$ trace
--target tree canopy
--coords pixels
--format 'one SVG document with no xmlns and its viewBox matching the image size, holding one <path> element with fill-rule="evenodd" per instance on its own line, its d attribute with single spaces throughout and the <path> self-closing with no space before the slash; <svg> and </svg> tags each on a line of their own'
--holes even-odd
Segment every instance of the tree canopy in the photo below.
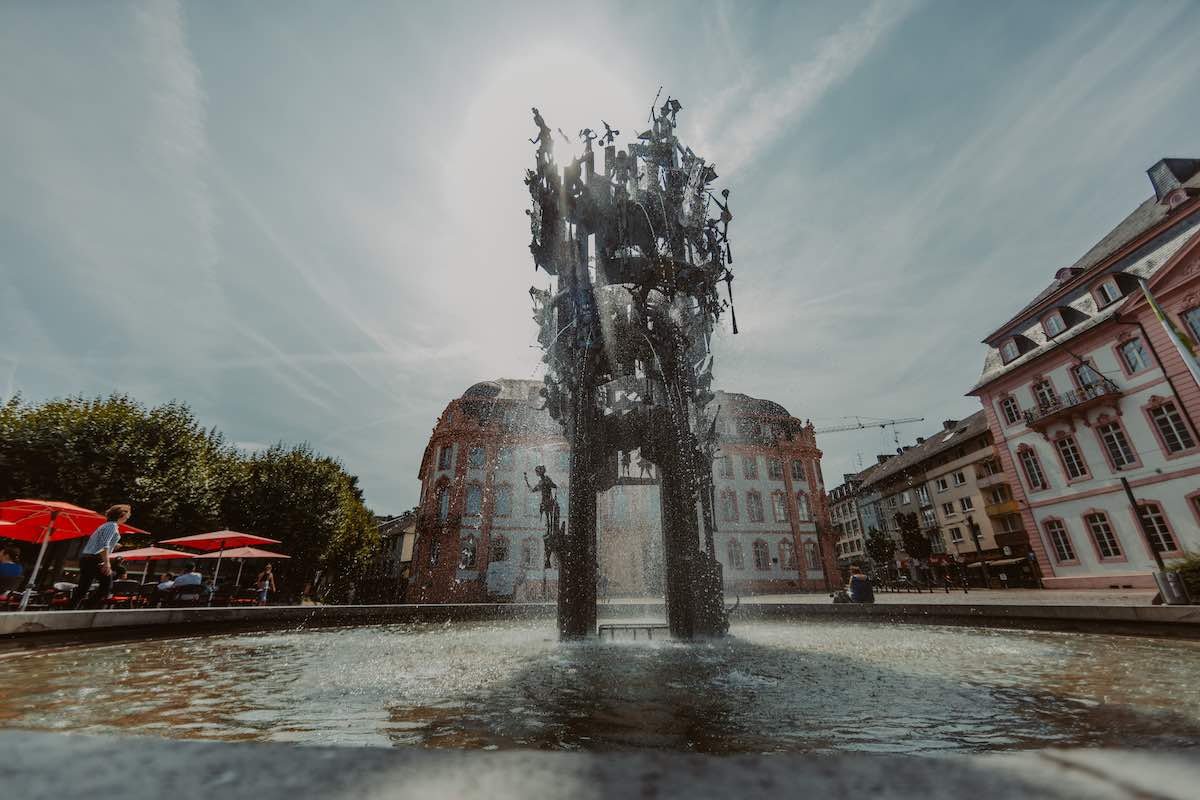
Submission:
<svg viewBox="0 0 1200 800">
<path fill-rule="evenodd" d="M 203 427 L 186 404 L 175 402 L 149 408 L 122 394 L 103 398 L 66 398 L 31 405 L 15 397 L 0 407 L 0 499 L 26 497 L 63 500 L 100 511 L 118 501 L 134 505 L 135 525 L 151 532 L 154 541 L 225 527 L 281 540 L 278 548 L 293 558 L 281 571 L 280 581 L 295 592 L 320 569 L 334 592 L 346 589 L 364 573 L 378 545 L 378 532 L 356 481 L 337 460 L 315 452 L 308 444 L 278 445 L 249 454 L 229 444 L 217 429 Z"/>
</svg>

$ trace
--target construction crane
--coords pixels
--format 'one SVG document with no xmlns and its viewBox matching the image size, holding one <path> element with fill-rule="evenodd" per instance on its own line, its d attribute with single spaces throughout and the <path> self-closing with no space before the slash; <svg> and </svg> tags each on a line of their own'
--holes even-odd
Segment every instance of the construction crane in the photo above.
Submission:
<svg viewBox="0 0 1200 800">
<path fill-rule="evenodd" d="M 814 432 L 818 434 L 857 430 L 863 430 L 877 427 L 881 429 L 892 427 L 896 445 L 899 449 L 899 437 L 897 429 L 898 425 L 924 421 L 924 418 L 877 419 L 854 416 L 844 418 L 854 420 L 854 422 L 840 425 L 815 428 Z"/>
</svg>

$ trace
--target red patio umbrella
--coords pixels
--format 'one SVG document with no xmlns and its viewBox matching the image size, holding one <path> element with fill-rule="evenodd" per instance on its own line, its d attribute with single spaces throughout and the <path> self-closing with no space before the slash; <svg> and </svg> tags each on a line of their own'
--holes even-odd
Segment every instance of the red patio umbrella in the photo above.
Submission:
<svg viewBox="0 0 1200 800">
<path fill-rule="evenodd" d="M 247 559 L 290 559 L 290 556 L 283 554 L 252 547 L 238 547 L 223 551 L 224 557 L 237 559 L 241 562 Z M 220 558 L 221 553 L 208 553 L 194 557 L 198 559 L 207 559 Z M 244 564 L 239 563 L 239 569 L 234 585 L 240 585 L 240 579 Z"/>
<path fill-rule="evenodd" d="M 214 571 L 213 582 L 215 588 L 222 558 L 226 549 L 265 544 L 280 544 L 280 540 L 226 529 L 219 531 L 204 533 L 164 540 L 159 544 L 175 544 L 206 551 L 216 551 L 217 564 Z M 213 601 L 210 593 L 209 604 Z"/>
<path fill-rule="evenodd" d="M 38 555 L 28 581 L 19 609 L 24 610 L 28 603 L 49 542 L 80 538 L 89 535 L 107 519 L 100 513 L 65 502 L 33 499 L 16 499 L 0 503 L 0 521 L 13 524 L 3 526 L 3 537 L 11 539 L 40 544 Z M 119 529 L 124 533 L 146 533 L 139 529 L 122 524 Z"/>
<path fill-rule="evenodd" d="M 173 550 L 152 546 L 134 549 L 118 551 L 115 555 L 123 561 L 143 561 L 147 562 L 144 578 L 149 575 L 149 561 L 191 559 L 196 558 L 195 554 L 177 550 Z"/>
</svg>

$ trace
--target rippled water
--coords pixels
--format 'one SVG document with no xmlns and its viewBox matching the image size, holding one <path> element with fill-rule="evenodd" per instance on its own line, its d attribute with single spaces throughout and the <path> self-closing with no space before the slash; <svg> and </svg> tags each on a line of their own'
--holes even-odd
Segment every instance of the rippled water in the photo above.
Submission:
<svg viewBox="0 0 1200 800">
<path fill-rule="evenodd" d="M 46 651 L 0 659 L 0 725 L 62 730 L 145 733 L 172 737 L 286 741 L 301 743 L 485 748 L 608 749 L 657 748 L 714 752 L 863 750 L 924 753 L 1040 747 L 1055 744 L 1200 745 L 1200 643 L 1092 635 L 866 624 L 738 624 L 728 639 L 707 643 L 652 642 L 557 643 L 551 622 L 522 624 L 406 625 L 212 636 Z"/>
</svg>

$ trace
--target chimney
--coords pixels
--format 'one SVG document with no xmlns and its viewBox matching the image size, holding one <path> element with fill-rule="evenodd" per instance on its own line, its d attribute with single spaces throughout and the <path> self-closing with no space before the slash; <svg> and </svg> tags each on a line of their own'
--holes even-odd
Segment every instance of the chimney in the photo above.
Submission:
<svg viewBox="0 0 1200 800">
<path fill-rule="evenodd" d="M 1162 202 L 1173 190 L 1177 189 L 1200 171 L 1200 159 L 1165 158 L 1153 165 L 1147 172 L 1155 192 L 1156 201 Z"/>
<path fill-rule="evenodd" d="M 958 424 L 958 420 L 951 419 L 949 420 L 945 420 L 942 422 L 943 426 L 943 430 L 947 431 L 952 430 L 956 428 Z"/>
<path fill-rule="evenodd" d="M 920 436 L 916 437 L 916 441 L 917 445 L 922 445 L 925 441 L 924 437 L 918 437 Z"/>
</svg>

